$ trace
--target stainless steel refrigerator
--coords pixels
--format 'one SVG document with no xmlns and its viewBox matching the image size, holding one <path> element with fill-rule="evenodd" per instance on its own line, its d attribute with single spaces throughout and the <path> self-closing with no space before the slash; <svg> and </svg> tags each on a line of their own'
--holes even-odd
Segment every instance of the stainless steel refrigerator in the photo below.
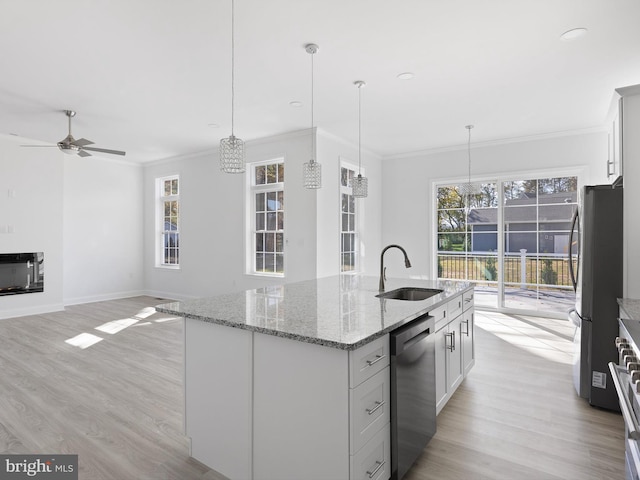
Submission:
<svg viewBox="0 0 640 480">
<path fill-rule="evenodd" d="M 575 324 L 573 377 L 576 390 L 579 395 L 588 400 L 591 405 L 612 410 L 619 410 L 619 403 L 607 364 L 612 361 L 617 363 L 618 356 L 615 341 L 618 331 L 618 311 L 617 298 L 623 297 L 623 198 L 622 178 L 613 185 L 585 186 L 573 220 L 573 226 L 570 238 L 570 252 L 578 255 L 577 267 L 570 269 L 576 295 L 575 309 L 569 312 L 569 318 Z"/>
</svg>

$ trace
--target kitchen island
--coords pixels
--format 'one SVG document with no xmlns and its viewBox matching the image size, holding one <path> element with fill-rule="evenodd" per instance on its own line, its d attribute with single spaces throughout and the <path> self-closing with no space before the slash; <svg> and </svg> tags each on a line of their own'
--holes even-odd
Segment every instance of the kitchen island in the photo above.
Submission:
<svg viewBox="0 0 640 480">
<path fill-rule="evenodd" d="M 156 307 L 157 311 L 185 317 L 185 430 L 191 441 L 191 455 L 197 460 L 232 479 L 375 478 L 386 479 L 390 476 L 389 391 L 389 333 L 426 313 L 436 316 L 436 330 L 451 328 L 454 318 L 463 318 L 463 310 L 472 315 L 473 295 L 473 285 L 463 282 L 392 279 L 387 281 L 387 292 L 400 287 L 438 288 L 443 292 L 422 301 L 408 301 L 378 298 L 378 278 L 343 275 L 269 287 L 209 298 L 170 303 Z M 472 339 L 473 322 L 466 319 L 466 334 Z M 461 348 L 458 354 L 460 368 L 467 363 L 462 360 L 465 349 Z M 452 343 L 442 347 L 450 350 Z"/>
</svg>

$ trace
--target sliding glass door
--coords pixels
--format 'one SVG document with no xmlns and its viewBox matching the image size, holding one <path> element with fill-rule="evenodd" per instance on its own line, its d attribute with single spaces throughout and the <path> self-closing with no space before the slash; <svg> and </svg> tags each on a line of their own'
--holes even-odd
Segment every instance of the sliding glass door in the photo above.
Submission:
<svg viewBox="0 0 640 480">
<path fill-rule="evenodd" d="M 482 183 L 474 194 L 461 194 L 464 185 L 449 184 L 437 186 L 437 252 L 438 277 L 442 279 L 468 280 L 476 282 L 476 305 L 491 308 L 549 313 L 562 315 L 576 301 L 569 278 L 569 261 L 568 248 L 571 219 L 577 204 L 577 176 L 525 179 L 505 179 Z"/>
</svg>

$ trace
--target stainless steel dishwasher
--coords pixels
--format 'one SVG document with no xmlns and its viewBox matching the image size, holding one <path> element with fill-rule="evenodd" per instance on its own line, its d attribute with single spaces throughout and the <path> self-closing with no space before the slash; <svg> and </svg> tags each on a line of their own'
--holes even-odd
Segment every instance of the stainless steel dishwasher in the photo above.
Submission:
<svg viewBox="0 0 640 480">
<path fill-rule="evenodd" d="M 435 337 L 434 333 L 435 321 L 434 317 L 424 315 L 390 333 L 391 399 L 391 480 L 401 480 L 436 432 L 435 358 Z"/>
</svg>

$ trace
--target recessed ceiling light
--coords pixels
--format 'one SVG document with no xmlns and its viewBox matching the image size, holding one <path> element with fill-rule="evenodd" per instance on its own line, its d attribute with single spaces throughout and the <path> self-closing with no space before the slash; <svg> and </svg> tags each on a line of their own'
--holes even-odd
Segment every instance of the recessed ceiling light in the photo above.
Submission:
<svg viewBox="0 0 640 480">
<path fill-rule="evenodd" d="M 567 41 L 571 41 L 576 39 L 586 34 L 588 30 L 584 27 L 580 27 L 578 28 L 571 29 L 563 33 L 560 37 L 562 40 Z"/>
<path fill-rule="evenodd" d="M 209 127 L 214 128 L 219 128 L 220 126 L 219 124 L 215 123 L 212 123 L 208 124 Z"/>
<path fill-rule="evenodd" d="M 292 107 L 298 108 L 303 106 L 302 102 L 298 101 L 292 101 L 288 104 Z"/>
<path fill-rule="evenodd" d="M 411 72 L 404 72 L 397 75 L 397 78 L 403 80 L 408 80 L 414 78 L 414 74 Z"/>
</svg>

